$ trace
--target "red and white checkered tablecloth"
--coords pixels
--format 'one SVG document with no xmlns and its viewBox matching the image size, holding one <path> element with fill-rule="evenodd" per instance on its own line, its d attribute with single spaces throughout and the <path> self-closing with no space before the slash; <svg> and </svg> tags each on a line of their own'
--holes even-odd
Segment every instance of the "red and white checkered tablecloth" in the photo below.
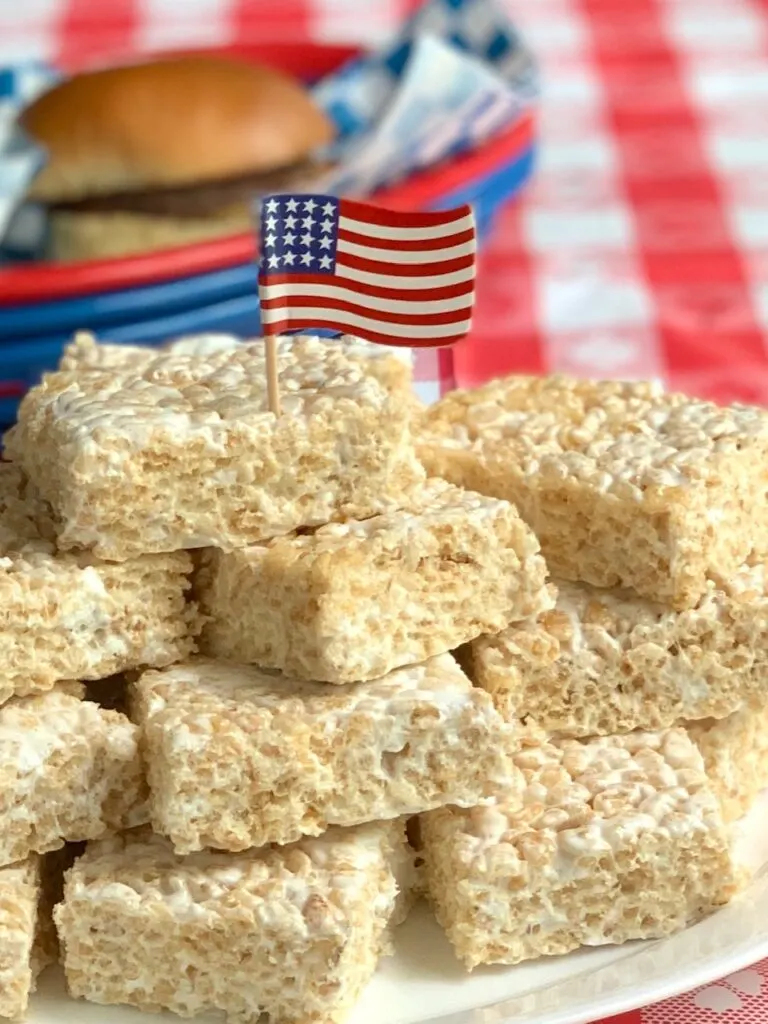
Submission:
<svg viewBox="0 0 768 1024">
<path fill-rule="evenodd" d="M 768 403 L 768 0 L 505 0 L 543 65 L 540 163 L 534 187 L 502 216 L 481 262 L 475 327 L 471 340 L 455 352 L 454 371 L 457 383 L 467 386 L 501 372 L 555 370 L 584 375 L 663 378 L 673 387 L 720 399 Z M 139 51 L 275 39 L 376 43 L 415 6 L 414 0 L 103 0 L 0 0 L 0 62 L 35 57 L 67 67 Z M 611 1024 L 764 1024 L 768 1021 L 768 966 L 768 961 L 680 998 L 612 1020 Z M 448 376 L 451 360 L 432 352 L 433 365 L 423 372 Z"/>
<path fill-rule="evenodd" d="M 558 370 L 586 376 L 662 377 L 674 388 L 724 400 L 768 402 L 768 1 L 759 0 L 510 0 L 511 7 L 543 65 L 545 85 L 541 114 L 541 158 L 536 182 L 524 201 L 506 213 L 483 267 L 475 343 L 457 354 L 457 376 L 463 383 L 506 370 Z"/>
</svg>

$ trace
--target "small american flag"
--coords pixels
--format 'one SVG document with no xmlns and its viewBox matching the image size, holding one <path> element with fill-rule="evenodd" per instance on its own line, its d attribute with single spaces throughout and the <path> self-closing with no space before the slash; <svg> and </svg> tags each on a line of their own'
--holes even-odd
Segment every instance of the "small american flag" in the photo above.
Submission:
<svg viewBox="0 0 768 1024">
<path fill-rule="evenodd" d="M 474 218 L 469 205 L 442 212 L 406 213 L 389 211 L 371 205 L 326 195 L 280 195 L 264 198 L 261 211 L 261 264 L 259 284 L 262 326 L 266 336 L 321 328 L 351 334 L 372 342 L 413 347 L 437 347 L 451 345 L 466 335 L 470 327 L 474 295 L 476 240 Z"/>
</svg>

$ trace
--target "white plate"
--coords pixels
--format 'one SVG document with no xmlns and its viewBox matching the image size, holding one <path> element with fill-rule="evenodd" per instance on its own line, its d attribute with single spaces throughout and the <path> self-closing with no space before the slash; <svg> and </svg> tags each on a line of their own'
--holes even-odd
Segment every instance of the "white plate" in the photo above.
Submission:
<svg viewBox="0 0 768 1024">
<path fill-rule="evenodd" d="M 738 850 L 757 873 L 748 890 L 732 904 L 700 924 L 666 941 L 590 950 L 510 968 L 483 968 L 468 976 L 453 958 L 449 945 L 425 908 L 420 906 L 398 932 L 396 956 L 386 959 L 351 1017 L 348 1024 L 501 1024 L 583 1024 L 655 1002 L 713 981 L 768 957 L 768 797 L 766 793 L 748 818 L 738 826 Z M 54 970 L 41 979 L 41 990 L 33 999 L 28 1018 L 30 1024 L 145 1024 L 180 1020 L 169 1014 L 155 1017 L 119 1007 L 101 1007 L 67 1000 L 61 978 Z M 196 1018 L 202 1024 L 217 1018 Z"/>
</svg>

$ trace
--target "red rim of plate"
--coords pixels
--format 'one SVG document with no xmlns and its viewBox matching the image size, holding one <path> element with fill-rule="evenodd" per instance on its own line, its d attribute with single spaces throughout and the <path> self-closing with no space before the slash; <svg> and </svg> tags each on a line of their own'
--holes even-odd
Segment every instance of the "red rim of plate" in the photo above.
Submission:
<svg viewBox="0 0 768 1024">
<path fill-rule="evenodd" d="M 213 272 L 254 260 L 257 254 L 255 234 L 242 233 L 205 242 L 122 258 L 61 265 L 42 263 L 0 271 L 2 286 L 0 305 L 16 305 L 30 300 L 53 299 L 104 291 L 127 290 L 141 285 Z M 527 148 L 533 140 L 534 127 L 532 114 L 482 146 L 435 167 L 412 175 L 407 180 L 380 191 L 372 197 L 377 204 L 393 209 L 419 209 L 459 190 L 473 180 L 481 178 Z M 256 59 L 268 59 L 277 66 L 294 73 L 318 77 L 356 54 L 353 49 L 334 47 L 294 47 L 285 46 L 218 50 Z"/>
</svg>

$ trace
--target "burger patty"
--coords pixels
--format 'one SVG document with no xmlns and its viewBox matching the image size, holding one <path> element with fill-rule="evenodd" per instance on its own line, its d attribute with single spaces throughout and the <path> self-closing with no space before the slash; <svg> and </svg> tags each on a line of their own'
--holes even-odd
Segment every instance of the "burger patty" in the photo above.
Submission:
<svg viewBox="0 0 768 1024">
<path fill-rule="evenodd" d="M 308 159 L 273 171 L 246 174 L 239 176 L 187 185 L 107 194 L 49 204 L 52 210 L 75 212 L 130 213 L 161 217 L 184 218 L 202 218 L 215 215 L 223 210 L 250 202 L 262 195 L 281 190 L 311 189 L 318 176 L 329 167 Z"/>
</svg>

